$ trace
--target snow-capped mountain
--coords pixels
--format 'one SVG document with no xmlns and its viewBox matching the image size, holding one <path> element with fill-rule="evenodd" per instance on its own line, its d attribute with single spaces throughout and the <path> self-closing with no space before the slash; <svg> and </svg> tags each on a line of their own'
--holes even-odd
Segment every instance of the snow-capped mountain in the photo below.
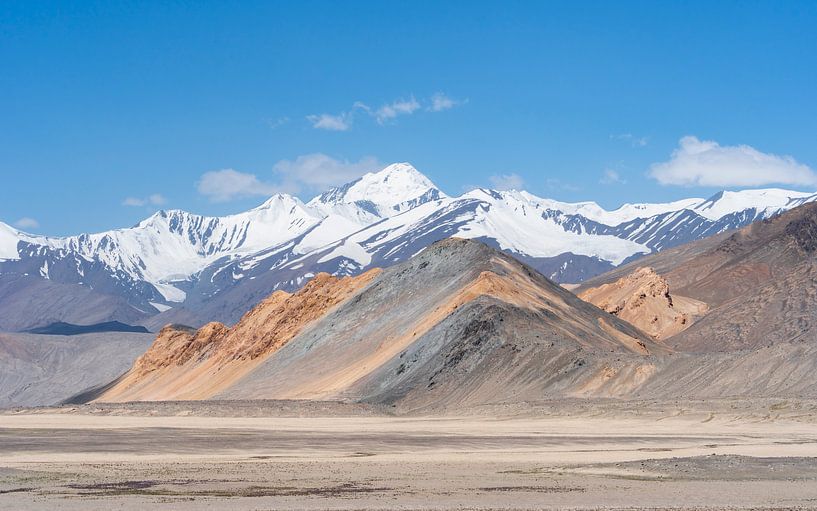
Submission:
<svg viewBox="0 0 817 511">
<path fill-rule="evenodd" d="M 817 194 L 774 189 L 721 192 L 707 199 L 695 198 L 659 204 L 626 204 L 610 212 L 593 202 L 567 203 L 541 198 L 524 191 L 476 190 L 451 198 L 408 163 L 398 163 L 317 196 L 306 204 L 294 197 L 279 193 L 251 211 L 223 217 L 207 217 L 176 210 L 159 212 L 131 228 L 60 238 L 30 235 L 0 222 L 0 329 L 19 329 L 59 320 L 81 321 L 89 317 L 147 323 L 154 327 L 171 320 L 192 323 L 214 318 L 229 321 L 275 289 L 294 290 L 319 271 L 351 275 L 373 266 L 385 266 L 409 258 L 434 241 L 451 236 L 477 238 L 518 257 L 559 282 L 578 282 L 638 256 L 739 227 L 817 199 Z"/>
<path fill-rule="evenodd" d="M 374 220 L 388 217 L 408 210 L 427 202 L 448 197 L 425 176 L 408 163 L 398 163 L 391 165 L 376 173 L 368 173 L 358 179 L 340 187 L 332 189 L 311 200 L 307 205 L 325 213 L 335 212 L 342 214 L 350 210 L 350 206 L 358 208 L 367 215 L 367 224 Z"/>
</svg>

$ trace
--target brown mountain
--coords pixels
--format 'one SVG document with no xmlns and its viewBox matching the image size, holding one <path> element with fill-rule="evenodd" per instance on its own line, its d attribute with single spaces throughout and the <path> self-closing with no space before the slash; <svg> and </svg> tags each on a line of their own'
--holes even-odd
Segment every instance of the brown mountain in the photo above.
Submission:
<svg viewBox="0 0 817 511">
<path fill-rule="evenodd" d="M 784 343 L 814 343 L 817 334 L 817 204 L 807 204 L 769 220 L 758 222 L 730 234 L 696 242 L 642 259 L 584 283 L 576 292 L 588 296 L 594 294 L 593 288 L 611 284 L 645 266 L 653 267 L 667 283 L 673 294 L 704 302 L 709 309 L 706 315 L 687 329 L 668 339 L 667 344 L 677 350 L 704 352 L 721 351 L 725 352 L 752 349 Z"/>
</svg>

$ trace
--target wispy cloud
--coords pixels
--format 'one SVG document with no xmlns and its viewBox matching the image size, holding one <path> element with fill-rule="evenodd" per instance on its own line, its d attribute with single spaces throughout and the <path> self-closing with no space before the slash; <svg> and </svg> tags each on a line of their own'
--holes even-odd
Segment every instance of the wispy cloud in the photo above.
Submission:
<svg viewBox="0 0 817 511">
<path fill-rule="evenodd" d="M 602 184 L 608 185 L 613 184 L 626 184 L 626 180 L 624 180 L 616 170 L 610 169 L 609 168 L 604 170 L 603 174 L 599 181 Z"/>
<path fill-rule="evenodd" d="M 163 195 L 156 193 L 144 198 L 128 197 L 122 201 L 122 205 L 126 206 L 137 207 L 148 206 L 146 205 L 157 206 L 164 205 L 167 201 Z"/>
<path fill-rule="evenodd" d="M 669 161 L 652 164 L 648 175 L 664 185 L 723 187 L 736 186 L 759 186 L 773 184 L 812 186 L 817 185 L 817 174 L 809 167 L 796 161 L 793 157 L 764 153 L 748 145 L 722 146 L 714 141 L 701 140 L 694 136 L 686 136 L 680 139 L 678 148 L 674 150 Z"/>
<path fill-rule="evenodd" d="M 428 111 L 435 112 L 445 111 L 465 103 L 467 101 L 456 100 L 448 96 L 442 92 L 438 92 L 431 97 L 429 106 L 427 108 Z"/>
<path fill-rule="evenodd" d="M 325 113 L 323 114 L 307 116 L 307 120 L 311 123 L 313 128 L 334 131 L 346 131 L 350 129 L 352 124 L 352 118 L 350 113 L 343 113 L 339 115 L 334 115 Z"/>
<path fill-rule="evenodd" d="M 327 113 L 308 115 L 306 118 L 314 128 L 332 131 L 347 131 L 352 128 L 356 116 L 361 115 L 367 116 L 375 120 L 380 125 L 390 124 L 397 118 L 403 116 L 410 116 L 423 109 L 428 112 L 439 112 L 453 108 L 467 102 L 453 99 L 439 91 L 426 100 L 419 100 L 412 95 L 407 98 L 401 98 L 382 105 L 378 107 L 373 107 L 362 101 L 356 101 L 349 110 L 336 114 Z"/>
<path fill-rule="evenodd" d="M 400 99 L 388 104 L 382 106 L 374 111 L 373 115 L 378 123 L 382 124 L 399 116 L 404 115 L 410 115 L 420 109 L 420 104 L 413 96 L 408 99 Z"/>
<path fill-rule="evenodd" d="M 24 217 L 14 222 L 15 226 L 22 229 L 35 229 L 39 227 L 39 222 L 32 218 L 28 217 Z"/>
<path fill-rule="evenodd" d="M 225 202 L 237 199 L 259 196 L 268 196 L 280 193 L 322 192 L 331 187 L 340 185 L 353 180 L 368 172 L 379 170 L 383 165 L 374 157 L 366 156 L 357 161 L 337 159 L 321 153 L 315 153 L 299 156 L 292 160 L 280 160 L 273 167 L 267 178 L 261 177 L 255 174 L 241 172 L 234 169 L 225 169 L 207 172 L 202 175 L 196 185 L 198 192 L 213 202 Z"/>
<path fill-rule="evenodd" d="M 524 187 L 524 179 L 516 173 L 511 173 L 507 174 L 499 174 L 490 176 L 489 179 L 493 188 L 497 190 L 522 190 Z"/>
<path fill-rule="evenodd" d="M 610 135 L 610 139 L 622 141 L 629 143 L 633 147 L 645 147 L 648 143 L 648 138 L 644 136 L 636 136 L 630 133 L 621 133 L 623 134 Z"/>
</svg>

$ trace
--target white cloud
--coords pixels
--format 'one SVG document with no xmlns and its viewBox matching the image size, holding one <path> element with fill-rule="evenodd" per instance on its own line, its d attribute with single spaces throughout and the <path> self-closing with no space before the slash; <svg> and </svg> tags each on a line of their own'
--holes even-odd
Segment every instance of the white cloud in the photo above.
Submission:
<svg viewBox="0 0 817 511">
<path fill-rule="evenodd" d="M 163 195 L 156 193 L 157 194 L 152 194 L 146 198 L 129 197 L 123 200 L 122 205 L 127 206 L 139 207 L 147 205 L 159 206 L 165 204 L 167 201 Z"/>
<path fill-rule="evenodd" d="M 254 196 L 268 196 L 278 192 L 278 188 L 271 184 L 262 182 L 253 174 L 240 172 L 233 169 L 224 169 L 216 171 L 210 171 L 203 174 L 197 184 L 197 191 L 207 197 L 213 202 L 225 202 L 238 198 Z"/>
<path fill-rule="evenodd" d="M 39 227 L 39 222 L 33 218 L 27 217 L 23 217 L 16 221 L 14 224 L 16 227 L 24 229 L 35 229 Z"/>
<path fill-rule="evenodd" d="M 352 119 L 350 114 L 346 113 L 338 115 L 324 114 L 307 116 L 307 120 L 311 123 L 313 128 L 334 131 L 348 131 L 351 127 Z"/>
<path fill-rule="evenodd" d="M 341 185 L 353 180 L 368 172 L 380 170 L 383 166 L 376 158 L 369 156 L 364 157 L 357 161 L 339 160 L 321 153 L 314 153 L 299 156 L 293 160 L 280 160 L 273 167 L 269 180 L 263 179 L 254 174 L 241 172 L 233 169 L 226 169 L 207 172 L 201 176 L 197 184 L 197 191 L 214 202 L 224 202 L 236 199 L 257 196 L 268 196 L 278 193 L 322 192 L 331 187 Z"/>
<path fill-rule="evenodd" d="M 322 191 L 329 187 L 341 185 L 355 179 L 368 172 L 379 170 L 382 166 L 375 157 L 367 156 L 356 162 L 335 159 L 322 153 L 315 153 L 299 156 L 293 160 L 282 160 L 276 163 L 273 169 L 280 177 L 284 188 L 297 190 L 306 189 L 313 191 Z"/>
<path fill-rule="evenodd" d="M 378 123 L 382 124 L 401 115 L 411 115 L 420 108 L 420 103 L 412 96 L 409 100 L 401 99 L 382 106 L 376 110 L 373 114 Z"/>
<path fill-rule="evenodd" d="M 648 138 L 643 136 L 641 137 L 636 136 L 630 133 L 625 133 L 621 134 L 615 135 L 610 135 L 611 140 L 612 139 L 629 142 L 632 147 L 645 147 L 648 143 Z"/>
<path fill-rule="evenodd" d="M 669 161 L 652 164 L 648 175 L 664 185 L 723 187 L 736 186 L 758 186 L 772 184 L 811 186 L 817 185 L 817 174 L 809 167 L 799 163 L 790 156 L 782 156 L 761 152 L 747 145 L 729 146 L 722 146 L 713 141 L 703 141 L 693 136 L 685 136 L 679 140 L 679 147 L 674 150 Z"/>
<path fill-rule="evenodd" d="M 353 111 L 357 109 L 360 109 L 371 115 L 372 115 L 372 111 L 370 107 L 366 104 L 360 101 L 356 101 L 353 105 Z"/>
<path fill-rule="evenodd" d="M 438 112 L 450 109 L 462 103 L 462 102 L 453 99 L 441 92 L 438 92 L 431 96 L 430 104 L 427 109 L 432 112 Z"/>
<path fill-rule="evenodd" d="M 626 180 L 622 179 L 619 173 L 612 169 L 605 169 L 601 178 L 599 182 L 602 184 L 626 184 Z"/>
<path fill-rule="evenodd" d="M 350 110 L 337 115 L 325 113 L 317 115 L 310 115 L 305 118 L 311 123 L 313 128 L 334 131 L 348 131 L 352 126 L 356 114 L 361 111 L 376 120 L 378 124 L 383 125 L 400 116 L 412 115 L 422 108 L 429 112 L 437 112 L 450 109 L 465 102 L 452 99 L 442 92 L 437 92 L 428 100 L 418 101 L 413 95 L 406 99 L 399 99 L 383 105 L 376 109 L 361 101 L 354 102 Z"/>
<path fill-rule="evenodd" d="M 499 190 L 522 190 L 524 186 L 524 179 L 516 173 L 512 173 L 508 174 L 491 175 L 489 179 L 493 188 Z"/>
</svg>

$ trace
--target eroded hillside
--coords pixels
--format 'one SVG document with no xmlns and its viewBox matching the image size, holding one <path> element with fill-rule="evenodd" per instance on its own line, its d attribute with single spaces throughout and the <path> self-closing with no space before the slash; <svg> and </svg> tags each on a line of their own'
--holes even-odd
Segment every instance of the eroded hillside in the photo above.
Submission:
<svg viewBox="0 0 817 511">
<path fill-rule="evenodd" d="M 380 271 L 375 269 L 356 277 L 337 278 L 326 274 L 319 274 L 294 295 L 278 290 L 248 312 L 232 329 L 214 321 L 197 330 L 170 325 L 162 329 L 152 347 L 137 360 L 132 369 L 96 398 L 103 401 L 206 399 L 230 386 L 319 318 L 368 284 Z"/>
<path fill-rule="evenodd" d="M 697 318 L 705 314 L 708 308 L 707 304 L 698 300 L 670 293 L 669 285 L 666 280 L 649 267 L 637 268 L 633 273 L 614 282 L 583 290 L 578 296 L 583 299 L 614 315 L 631 323 L 656 339 L 665 339 L 689 328 Z"/>
</svg>

